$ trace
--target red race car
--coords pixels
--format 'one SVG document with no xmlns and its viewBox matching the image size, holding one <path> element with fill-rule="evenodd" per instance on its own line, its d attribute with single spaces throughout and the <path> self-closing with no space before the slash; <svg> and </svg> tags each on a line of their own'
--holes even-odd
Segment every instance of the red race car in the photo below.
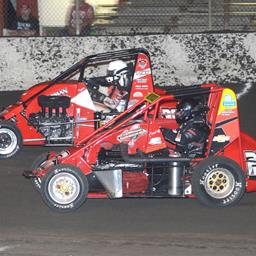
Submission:
<svg viewBox="0 0 256 256">
<path fill-rule="evenodd" d="M 92 133 L 101 125 L 111 119 L 117 114 L 124 111 L 130 106 L 144 98 L 148 94 L 154 90 L 149 53 L 144 49 L 131 49 L 98 54 L 89 56 L 83 59 L 61 74 L 51 81 L 35 85 L 26 91 L 21 97 L 19 101 L 3 110 L 0 114 L 0 160 L 14 156 L 21 149 L 22 145 L 41 145 L 52 146 L 75 145 L 80 143 L 87 135 Z"/>
<path fill-rule="evenodd" d="M 214 207 L 225 207 L 237 204 L 242 197 L 245 191 L 249 192 L 256 191 L 256 141 L 241 131 L 239 125 L 238 107 L 235 93 L 230 89 L 213 84 L 206 84 L 184 87 L 176 87 L 166 90 L 165 95 L 160 96 L 155 93 L 148 94 L 145 98 L 97 129 L 92 133 L 80 141 L 80 145 L 69 148 L 59 153 L 50 152 L 41 156 L 36 160 L 32 171 L 25 171 L 24 176 L 38 182 L 43 200 L 51 208 L 63 212 L 72 211 L 78 208 L 89 198 L 165 197 L 196 198 L 204 205 Z"/>
</svg>

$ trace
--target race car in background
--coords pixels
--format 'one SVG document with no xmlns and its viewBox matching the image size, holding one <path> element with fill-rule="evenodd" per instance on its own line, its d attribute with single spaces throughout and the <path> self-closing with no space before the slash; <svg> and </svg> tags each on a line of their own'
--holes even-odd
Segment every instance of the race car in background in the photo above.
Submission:
<svg viewBox="0 0 256 256">
<path fill-rule="evenodd" d="M 92 133 L 101 125 L 107 122 L 119 113 L 123 112 L 130 106 L 144 98 L 146 95 L 154 91 L 150 59 L 149 54 L 145 49 L 130 49 L 97 54 L 86 57 L 62 73 L 51 81 L 38 84 L 32 87 L 22 94 L 20 100 L 4 109 L 0 114 L 0 159 L 5 159 L 14 156 L 22 147 L 22 145 L 39 145 L 52 146 L 75 145 L 80 143 L 87 135 Z"/>
<path fill-rule="evenodd" d="M 143 197 L 196 198 L 204 205 L 212 207 L 224 207 L 236 205 L 240 200 L 245 192 L 251 192 L 256 191 L 256 141 L 240 130 L 237 100 L 234 92 L 230 89 L 214 84 L 205 84 L 193 86 L 168 88 L 162 96 L 155 93 L 151 93 L 125 111 L 101 126 L 92 133 L 82 139 L 78 145 L 59 152 L 50 152 L 39 157 L 34 164 L 33 170 L 25 171 L 24 176 L 40 182 L 40 193 L 46 205 L 52 209 L 63 212 L 74 211 L 86 202 L 86 198 L 126 198 Z M 184 113 L 189 109 L 192 126 L 185 132 L 189 143 L 182 144 L 183 131 L 179 113 Z M 179 106 L 184 102 L 198 102 L 190 110 L 187 105 Z M 195 124 L 201 132 L 196 134 Z M 196 141 L 188 139 L 194 136 Z M 190 121 L 185 118 L 185 123 Z"/>
</svg>

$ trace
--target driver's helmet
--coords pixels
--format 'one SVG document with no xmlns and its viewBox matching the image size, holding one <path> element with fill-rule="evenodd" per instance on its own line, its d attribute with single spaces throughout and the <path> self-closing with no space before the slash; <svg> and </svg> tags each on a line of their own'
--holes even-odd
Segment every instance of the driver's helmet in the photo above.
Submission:
<svg viewBox="0 0 256 256">
<path fill-rule="evenodd" d="M 116 60 L 109 63 L 107 71 L 107 76 L 106 78 L 109 83 L 114 83 L 119 89 L 124 90 L 128 87 L 130 83 L 130 79 L 128 71 L 128 67 L 126 63 L 125 62 L 120 60 Z"/>
<path fill-rule="evenodd" d="M 189 120 L 193 117 L 193 110 L 197 104 L 198 104 L 196 100 L 189 98 L 181 100 L 178 104 L 177 104 L 175 116 L 176 120 L 178 124 L 181 124 Z"/>
</svg>

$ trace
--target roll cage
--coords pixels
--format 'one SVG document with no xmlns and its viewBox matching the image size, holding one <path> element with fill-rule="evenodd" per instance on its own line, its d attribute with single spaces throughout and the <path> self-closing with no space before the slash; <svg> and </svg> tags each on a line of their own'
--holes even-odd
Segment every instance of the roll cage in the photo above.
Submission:
<svg viewBox="0 0 256 256">
<path fill-rule="evenodd" d="M 146 55 L 150 62 L 150 58 L 149 53 L 146 49 L 141 48 L 137 48 L 135 49 L 121 50 L 110 52 L 101 53 L 93 55 L 88 56 L 82 59 L 66 70 L 50 81 L 48 85 L 25 101 L 23 102 L 23 106 L 26 106 L 26 102 L 27 103 L 38 96 L 45 91 L 54 85 L 64 80 L 66 80 L 72 76 L 72 75 L 80 72 L 79 78 L 78 81 L 80 82 L 84 80 L 84 73 L 85 67 L 90 66 L 92 66 L 106 62 L 110 62 L 116 60 L 127 60 L 134 59 L 138 54 L 142 53 Z"/>
</svg>

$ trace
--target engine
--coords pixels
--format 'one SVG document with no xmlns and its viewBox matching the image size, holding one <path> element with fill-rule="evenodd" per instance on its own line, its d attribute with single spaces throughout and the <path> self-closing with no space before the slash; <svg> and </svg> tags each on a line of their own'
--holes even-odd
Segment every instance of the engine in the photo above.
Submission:
<svg viewBox="0 0 256 256">
<path fill-rule="evenodd" d="M 29 119 L 30 124 L 34 126 L 46 139 L 46 144 L 71 144 L 73 141 L 73 117 L 69 117 L 66 110 L 70 105 L 70 98 L 65 96 L 46 96 L 42 95 L 38 97 L 38 103 L 41 108 L 41 112 L 30 114 Z"/>
</svg>

